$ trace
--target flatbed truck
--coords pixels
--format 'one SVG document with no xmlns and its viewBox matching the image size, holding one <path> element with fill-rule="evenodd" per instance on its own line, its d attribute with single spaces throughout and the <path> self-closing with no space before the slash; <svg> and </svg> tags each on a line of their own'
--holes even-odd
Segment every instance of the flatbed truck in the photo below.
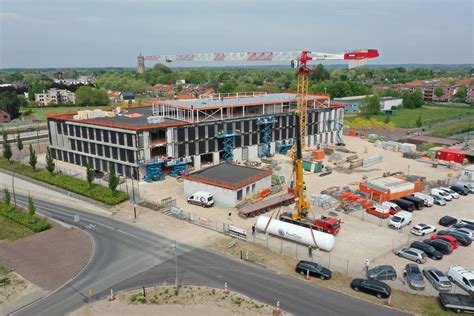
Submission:
<svg viewBox="0 0 474 316">
<path fill-rule="evenodd" d="M 439 299 L 443 309 L 447 310 L 451 310 L 457 313 L 461 313 L 463 312 L 470 313 L 474 313 L 474 296 L 468 295 L 457 294 L 447 293 L 439 293 Z"/>
<path fill-rule="evenodd" d="M 254 204 L 249 204 L 244 206 L 238 210 L 239 216 L 244 218 L 253 217 L 260 215 L 271 210 L 276 207 L 282 206 L 287 206 L 295 202 L 295 196 L 290 193 L 286 193 L 280 195 L 272 196 Z"/>
</svg>

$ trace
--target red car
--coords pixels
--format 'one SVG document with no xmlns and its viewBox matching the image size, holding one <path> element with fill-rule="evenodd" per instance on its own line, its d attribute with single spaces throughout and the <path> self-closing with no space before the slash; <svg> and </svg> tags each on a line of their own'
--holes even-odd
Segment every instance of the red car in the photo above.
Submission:
<svg viewBox="0 0 474 316">
<path fill-rule="evenodd" d="M 451 244 L 453 248 L 453 249 L 457 249 L 459 247 L 459 243 L 456 238 L 455 238 L 451 236 L 445 235 L 440 235 L 442 236 L 435 234 L 431 236 L 431 240 L 436 240 L 438 239 L 443 240 Z"/>
</svg>

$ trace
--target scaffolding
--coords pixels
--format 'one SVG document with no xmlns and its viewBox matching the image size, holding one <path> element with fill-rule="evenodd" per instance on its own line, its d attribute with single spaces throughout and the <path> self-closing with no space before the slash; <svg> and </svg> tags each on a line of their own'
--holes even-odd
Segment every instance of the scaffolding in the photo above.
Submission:
<svg viewBox="0 0 474 316">
<path fill-rule="evenodd" d="M 228 131 L 219 131 L 216 136 L 218 139 L 222 139 L 223 143 L 224 151 L 224 155 L 223 157 L 226 162 L 230 162 L 234 159 L 233 150 L 235 146 L 235 140 L 234 140 L 236 136 L 240 136 L 240 132 L 234 131 L 236 132 Z"/>
<path fill-rule="evenodd" d="M 274 117 L 269 115 L 270 116 L 261 117 L 257 119 L 256 124 L 260 126 L 261 128 L 262 136 L 262 140 L 263 144 L 262 153 L 259 153 L 259 158 L 270 157 L 274 155 L 271 151 L 271 146 L 270 144 L 272 139 L 273 125 L 276 121 Z"/>
</svg>

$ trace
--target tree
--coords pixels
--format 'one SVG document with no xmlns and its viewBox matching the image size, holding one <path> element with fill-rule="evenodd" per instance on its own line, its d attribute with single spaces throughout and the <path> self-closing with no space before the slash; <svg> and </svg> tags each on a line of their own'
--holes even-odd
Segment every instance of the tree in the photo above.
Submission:
<svg viewBox="0 0 474 316">
<path fill-rule="evenodd" d="M 415 108 L 421 108 L 424 103 L 424 99 L 423 94 L 420 89 L 416 89 L 412 96 L 412 98 Z"/>
<path fill-rule="evenodd" d="M 458 102 L 466 102 L 467 92 L 467 91 L 466 87 L 462 86 L 460 86 L 457 90 L 455 94 L 455 100 Z"/>
<path fill-rule="evenodd" d="M 21 99 L 13 92 L 8 91 L 4 92 L 0 92 L 0 110 L 3 110 L 9 113 L 12 119 L 19 117 L 20 113 L 20 107 L 21 107 L 23 103 Z"/>
<path fill-rule="evenodd" d="M 10 206 L 11 200 L 11 195 L 8 189 L 5 187 L 3 191 L 3 199 L 4 203 L 8 206 Z"/>
<path fill-rule="evenodd" d="M 386 124 L 390 123 L 391 119 L 390 115 L 387 115 L 384 120 L 385 125 Z"/>
<path fill-rule="evenodd" d="M 375 115 L 380 113 L 380 98 L 377 94 L 372 96 L 366 96 L 362 102 L 361 103 L 360 109 L 362 113 L 368 116 L 371 115 Z"/>
<path fill-rule="evenodd" d="M 95 171 L 92 166 L 91 162 L 89 160 L 86 165 L 86 178 L 90 188 L 92 188 L 93 181 L 95 177 Z"/>
<path fill-rule="evenodd" d="M 109 101 L 108 98 L 107 93 L 105 90 L 93 88 L 89 86 L 83 86 L 76 90 L 75 94 L 76 104 L 79 106 L 96 106 L 107 105 Z"/>
<path fill-rule="evenodd" d="M 110 164 L 109 173 L 108 186 L 114 196 L 116 195 L 117 190 L 116 190 L 119 183 L 119 178 L 116 174 L 115 169 L 113 164 Z"/>
<path fill-rule="evenodd" d="M 231 93 L 235 91 L 236 85 L 234 81 L 230 80 L 228 80 L 222 85 L 218 88 L 218 92 L 221 93 Z"/>
<path fill-rule="evenodd" d="M 444 95 L 444 90 L 440 87 L 436 87 L 434 91 L 435 96 L 439 98 Z"/>
<path fill-rule="evenodd" d="M 55 169 L 55 167 L 54 158 L 53 158 L 51 149 L 48 145 L 46 155 L 46 170 L 52 175 Z"/>
<path fill-rule="evenodd" d="M 423 123 L 422 121 L 421 114 L 416 121 L 416 125 L 418 128 L 422 127 Z"/>
<path fill-rule="evenodd" d="M 143 98 L 139 97 L 137 99 L 137 106 L 140 107 L 142 106 L 142 99 Z"/>
<path fill-rule="evenodd" d="M 12 156 L 12 152 L 10 143 L 8 143 L 8 135 L 5 129 L 2 131 L 3 143 L 3 157 L 9 161 L 11 161 L 10 160 Z"/>
<path fill-rule="evenodd" d="M 319 81 L 328 80 L 330 79 L 330 75 L 329 73 L 322 64 L 318 64 L 315 69 L 315 73 L 314 71 L 311 75 L 311 79 L 314 81 Z"/>
<path fill-rule="evenodd" d="M 36 169 L 37 159 L 36 152 L 34 150 L 32 146 L 32 144 L 30 144 L 29 147 L 29 164 L 33 169 L 36 173 Z"/>
<path fill-rule="evenodd" d="M 410 109 L 411 109 L 415 108 L 415 104 L 413 100 L 412 93 L 406 92 L 404 92 L 402 96 L 402 104 L 403 108 Z"/>
<path fill-rule="evenodd" d="M 32 216 L 34 215 L 36 211 L 36 207 L 34 203 L 33 199 L 30 194 L 28 197 L 28 207 L 29 215 Z"/>
<path fill-rule="evenodd" d="M 24 147 L 21 139 L 19 130 L 17 130 L 17 147 L 20 152 Z"/>
</svg>

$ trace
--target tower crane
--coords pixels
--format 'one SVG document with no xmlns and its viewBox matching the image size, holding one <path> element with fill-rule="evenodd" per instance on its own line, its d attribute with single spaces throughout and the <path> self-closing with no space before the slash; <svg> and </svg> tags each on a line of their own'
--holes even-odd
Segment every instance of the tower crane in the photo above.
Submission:
<svg viewBox="0 0 474 316">
<path fill-rule="evenodd" d="M 379 56 L 378 50 L 374 49 L 362 49 L 341 53 L 328 53 L 314 52 L 306 50 L 300 51 L 274 52 L 251 52 L 229 53 L 199 53 L 153 56 L 138 56 L 138 72 L 145 72 L 144 61 L 147 60 L 170 63 L 175 62 L 217 62 L 221 63 L 226 62 L 289 62 L 292 68 L 296 69 L 297 77 L 297 105 L 296 114 L 298 118 L 296 129 L 296 151 L 293 157 L 293 165 L 294 181 L 293 192 L 297 200 L 297 208 L 296 213 L 292 215 L 292 219 L 296 221 L 305 221 L 310 205 L 305 195 L 305 186 L 303 177 L 302 154 L 302 149 L 306 148 L 307 130 L 307 100 L 309 85 L 309 73 L 316 71 L 308 66 L 308 62 L 315 60 L 344 60 L 349 62 L 349 68 L 354 68 L 364 65 L 368 60 Z"/>
</svg>

